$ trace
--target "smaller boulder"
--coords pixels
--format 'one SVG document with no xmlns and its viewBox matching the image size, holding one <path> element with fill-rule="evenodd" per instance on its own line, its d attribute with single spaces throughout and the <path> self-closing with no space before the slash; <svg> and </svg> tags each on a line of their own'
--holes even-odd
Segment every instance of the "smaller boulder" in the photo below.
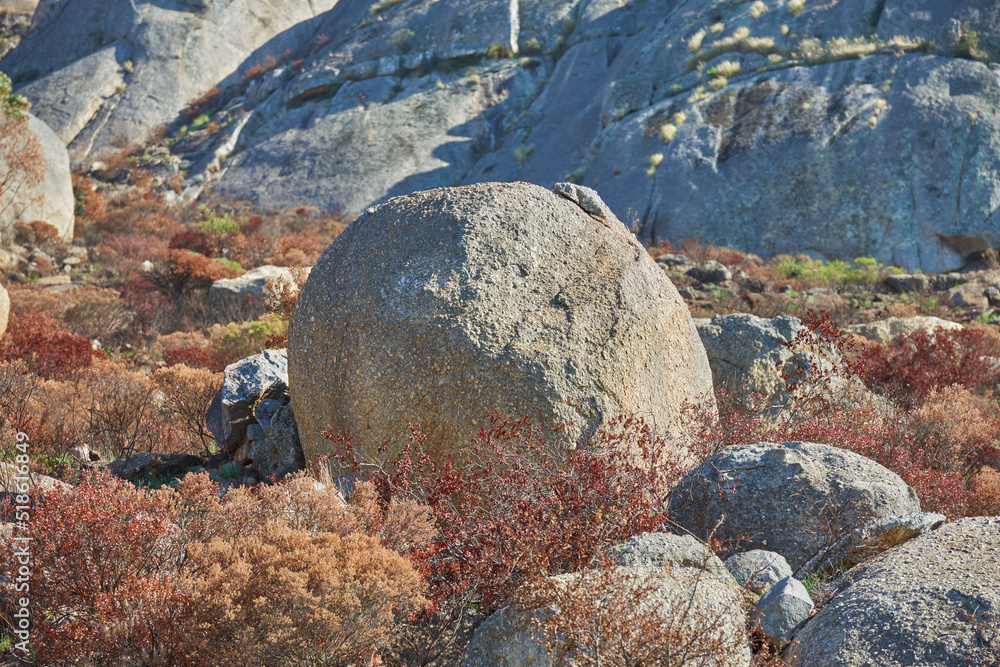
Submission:
<svg viewBox="0 0 1000 667">
<path fill-rule="evenodd" d="M 881 531 L 874 539 L 881 545 L 887 547 L 897 546 L 911 539 L 918 537 L 923 534 L 937 529 L 945 523 L 947 519 L 943 514 L 924 512 L 905 515 L 895 518 L 883 525 Z"/>
<path fill-rule="evenodd" d="M 6 330 L 9 319 L 10 303 L 9 296 L 3 285 L 0 285 L 0 338 L 2 338 Z"/>
<path fill-rule="evenodd" d="M 925 316 L 904 317 L 906 318 L 894 317 L 863 324 L 850 325 L 846 329 L 847 333 L 858 335 L 870 341 L 884 345 L 893 344 L 903 336 L 920 331 L 932 332 L 939 330 L 959 330 L 963 328 L 960 324 L 934 317 Z"/>
<path fill-rule="evenodd" d="M 893 274 L 885 277 L 883 281 L 886 287 L 893 292 L 898 293 L 907 293 L 912 292 L 923 293 L 929 290 L 930 284 L 930 279 L 927 275 L 921 274 Z"/>
<path fill-rule="evenodd" d="M 290 474 L 305 468 L 305 462 L 292 407 L 280 405 L 263 423 L 258 416 L 258 423 L 262 430 L 261 437 L 250 442 L 249 447 L 249 454 L 256 472 L 264 480 L 273 475 L 278 481 Z"/>
<path fill-rule="evenodd" d="M 287 351 L 282 350 L 267 350 L 234 363 L 226 367 L 222 386 L 211 403 L 206 416 L 206 423 L 220 447 L 226 451 L 234 451 L 247 441 L 247 426 L 255 422 L 254 407 L 261 399 L 272 398 L 284 403 L 288 403 Z"/>
<path fill-rule="evenodd" d="M 686 271 L 687 275 L 704 284 L 718 284 L 726 282 L 732 279 L 732 274 L 728 268 L 719 262 L 714 260 L 707 260 L 696 264 L 691 268 Z"/>
<path fill-rule="evenodd" d="M 795 578 L 788 576 L 770 588 L 754 606 L 750 618 L 751 624 L 755 626 L 778 648 L 788 642 L 809 617 L 815 606 L 805 586 Z"/>
<path fill-rule="evenodd" d="M 209 289 L 209 307 L 215 319 L 220 322 L 228 322 L 236 320 L 250 320 L 259 318 L 269 311 L 265 298 L 267 280 L 292 280 L 292 269 L 269 265 L 264 265 L 253 269 L 236 278 L 216 280 Z"/>
<path fill-rule="evenodd" d="M 985 286 L 976 282 L 968 282 L 954 287 L 948 290 L 947 295 L 953 305 L 960 308 L 976 310 L 985 310 L 989 305 L 988 298 L 985 293 Z"/>
<path fill-rule="evenodd" d="M 687 567 L 704 570 L 718 576 L 728 579 L 725 575 L 727 571 L 722 561 L 709 550 L 707 546 L 688 535 L 680 536 L 667 533 L 644 533 L 633 537 L 625 543 L 612 548 L 609 555 L 617 565 L 628 567 L 662 568 Z"/>
<path fill-rule="evenodd" d="M 760 549 L 756 549 L 736 554 L 726 559 L 725 565 L 740 586 L 744 586 L 758 593 L 762 593 L 772 587 L 784 578 L 792 576 L 793 572 L 785 558 L 779 554 L 774 552 Z"/>
</svg>

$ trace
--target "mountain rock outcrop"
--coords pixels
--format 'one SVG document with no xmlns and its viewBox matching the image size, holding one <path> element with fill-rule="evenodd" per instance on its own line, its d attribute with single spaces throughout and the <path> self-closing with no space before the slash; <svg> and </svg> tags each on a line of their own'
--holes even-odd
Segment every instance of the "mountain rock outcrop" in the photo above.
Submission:
<svg viewBox="0 0 1000 667">
<path fill-rule="evenodd" d="M 76 165 L 105 158 L 149 140 L 157 127 L 173 123 L 185 107 L 216 88 L 223 89 L 238 82 L 253 66 L 265 66 L 269 60 L 314 38 L 315 18 L 338 3 L 333 0 L 312 0 L 308 3 L 241 0 L 234 2 L 187 1 L 149 2 L 126 0 L 62 0 L 41 3 L 36 12 L 34 32 L 3 60 L 3 68 L 19 86 L 15 90 L 29 98 L 36 112 L 69 148 L 71 158 Z"/>
<path fill-rule="evenodd" d="M 273 207 L 315 206 L 352 212 L 412 191 L 448 185 L 521 180 L 548 187 L 568 179 L 599 190 L 611 209 L 649 244 L 692 237 L 765 255 L 803 251 L 828 260 L 868 256 L 913 270 L 946 271 L 962 265 L 967 256 L 999 244 L 1000 202 L 1000 12 L 988 1 L 877 0 L 662 3 L 657 0 L 486 0 L 355 0 L 312 2 L 149 2 L 62 0 L 40 4 L 36 29 L 3 61 L 42 118 L 69 144 L 74 163 L 83 163 L 149 138 L 157 125 L 170 124 L 175 138 L 190 120 L 179 112 L 215 87 L 218 128 L 203 155 L 181 156 L 195 195 L 207 181 L 219 193 Z"/>
<path fill-rule="evenodd" d="M 619 220 L 588 213 L 602 211 L 595 194 L 568 184 L 559 187 L 567 196 L 525 183 L 487 184 L 422 192 L 388 201 L 357 218 L 324 252 L 301 291 L 289 328 L 289 387 L 306 461 L 314 460 L 333 446 L 321 433 L 327 430 L 355 437 L 363 448 L 389 443 L 390 457 L 407 441 L 410 424 L 419 424 L 427 439 L 425 449 L 438 460 L 468 444 L 494 410 L 506 416 L 536 415 L 551 438 L 572 444 L 583 429 L 622 414 L 640 414 L 667 437 L 683 435 L 682 408 L 686 401 L 716 411 L 708 361 L 689 314 L 675 288 Z M 560 424 L 575 425 L 559 435 L 551 430 Z M 579 401 L 580 414 L 567 401 Z"/>
</svg>

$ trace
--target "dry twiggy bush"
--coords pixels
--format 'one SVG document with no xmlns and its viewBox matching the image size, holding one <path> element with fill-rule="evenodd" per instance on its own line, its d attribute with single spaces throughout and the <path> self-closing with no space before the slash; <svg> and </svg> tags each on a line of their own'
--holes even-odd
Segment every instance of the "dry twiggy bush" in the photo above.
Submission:
<svg viewBox="0 0 1000 667">
<path fill-rule="evenodd" d="M 147 377 L 116 364 L 106 363 L 88 373 L 86 384 L 90 394 L 90 401 L 87 411 L 87 435 L 91 451 L 100 451 L 111 460 L 119 458 L 127 458 L 136 452 L 168 451 L 172 449 L 172 432 L 159 402 L 155 385 Z"/>
<path fill-rule="evenodd" d="M 639 667 L 645 665 L 664 667 L 731 667 L 745 663 L 749 650 L 744 628 L 735 622 L 741 601 L 734 594 L 730 606 L 719 600 L 710 602 L 708 598 L 726 588 L 721 582 L 711 583 L 707 572 L 691 568 L 648 570 L 617 568 L 606 565 L 582 574 L 556 577 L 541 585 L 533 586 L 517 603 L 517 608 L 544 610 L 534 618 L 555 664 L 568 664 L 577 667 Z"/>
<path fill-rule="evenodd" d="M 206 427 L 206 413 L 211 402 L 221 386 L 223 378 L 222 374 L 201 368 L 191 368 L 182 364 L 156 370 L 150 377 L 156 388 L 166 396 L 165 412 L 172 417 L 173 427 L 188 444 L 187 450 L 192 451 L 199 449 L 205 453 L 210 453 L 214 439 Z"/>
</svg>

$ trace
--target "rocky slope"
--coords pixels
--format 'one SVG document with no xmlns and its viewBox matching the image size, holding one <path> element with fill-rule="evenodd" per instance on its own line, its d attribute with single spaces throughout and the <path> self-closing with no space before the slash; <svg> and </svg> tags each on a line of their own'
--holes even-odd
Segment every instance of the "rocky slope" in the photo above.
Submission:
<svg viewBox="0 0 1000 667">
<path fill-rule="evenodd" d="M 1 63 L 64 141 L 79 166 L 151 137 L 156 126 L 170 124 L 170 168 L 184 170 L 192 197 L 210 180 L 219 193 L 273 207 L 308 205 L 359 212 L 392 196 L 444 185 L 518 179 L 546 186 L 569 179 L 594 187 L 646 242 L 694 237 L 767 255 L 801 250 L 829 259 L 868 256 L 912 270 L 945 271 L 959 267 L 967 255 L 995 244 L 1000 158 L 997 69 L 993 59 L 1000 54 L 1000 9 L 982 0 L 957 2 L 770 0 L 757 2 L 561 0 L 448 1 L 237 2 L 141 3 L 95 7 L 95 0 L 60 0 L 39 6 L 35 31 Z M 221 92 L 196 108 L 210 113 L 201 119 L 180 112 L 215 87 Z"/>
</svg>

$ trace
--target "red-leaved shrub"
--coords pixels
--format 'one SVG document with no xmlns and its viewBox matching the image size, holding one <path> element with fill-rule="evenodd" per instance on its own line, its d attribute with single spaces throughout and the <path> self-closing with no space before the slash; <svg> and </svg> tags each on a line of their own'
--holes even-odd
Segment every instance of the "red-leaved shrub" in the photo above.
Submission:
<svg viewBox="0 0 1000 667">
<path fill-rule="evenodd" d="M 20 359 L 26 362 L 31 372 L 46 378 L 64 377 L 90 365 L 95 353 L 90 342 L 85 338 L 69 331 L 65 325 L 47 312 L 32 312 L 13 315 L 8 326 L 8 331 L 0 343 L 0 361 L 12 361 Z"/>
<path fill-rule="evenodd" d="M 902 336 L 894 345 L 872 344 L 860 353 L 864 380 L 868 386 L 901 399 L 912 405 L 915 398 L 922 398 L 933 390 L 953 385 L 961 385 L 969 389 L 995 385 L 1000 379 L 1000 370 L 990 359 L 1000 355 L 994 343 L 979 329 L 965 328 L 956 330 L 919 331 Z"/>
</svg>

